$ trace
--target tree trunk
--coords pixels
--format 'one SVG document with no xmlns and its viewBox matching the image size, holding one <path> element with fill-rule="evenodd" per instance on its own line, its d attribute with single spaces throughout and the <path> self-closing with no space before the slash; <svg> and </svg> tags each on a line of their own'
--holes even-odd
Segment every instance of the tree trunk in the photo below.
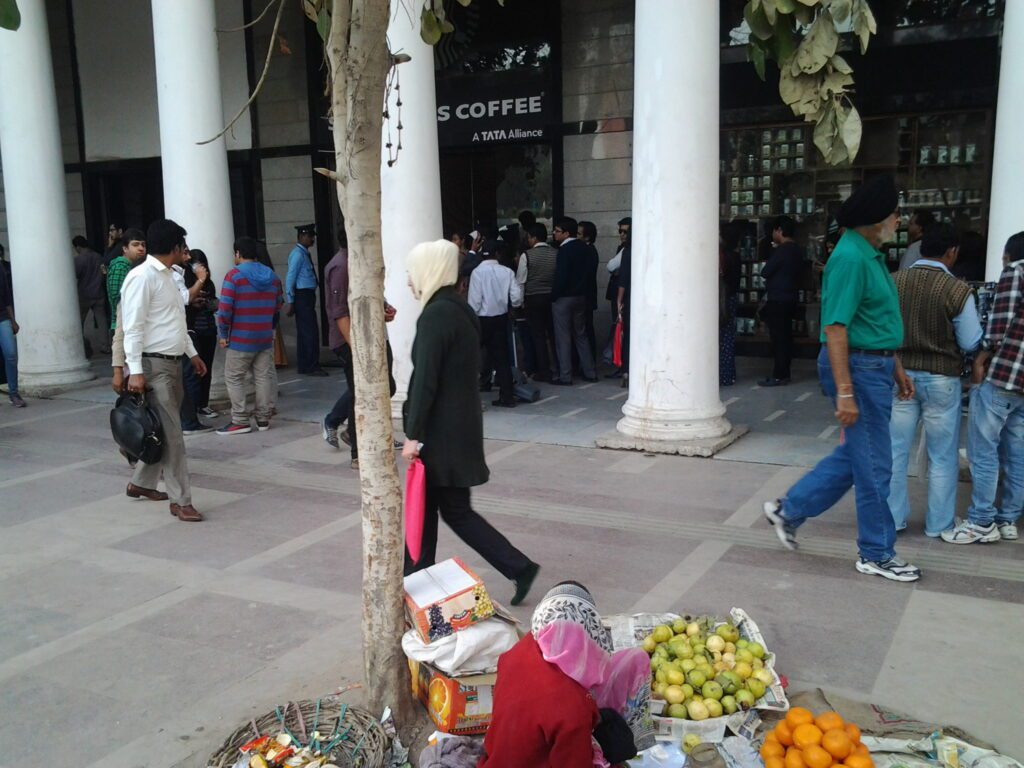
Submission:
<svg viewBox="0 0 1024 768">
<path fill-rule="evenodd" d="M 394 454 L 384 315 L 384 263 L 381 239 L 381 130 L 386 78 L 390 57 L 386 42 L 390 0 L 335 0 L 328 51 L 332 80 L 332 100 L 338 197 L 346 224 L 349 246 L 349 298 L 356 393 L 356 426 L 358 435 L 362 513 L 363 563 L 362 627 L 367 706 L 377 715 L 390 705 L 400 724 L 411 720 L 409 674 L 400 642 L 404 627 L 402 492 Z"/>
</svg>

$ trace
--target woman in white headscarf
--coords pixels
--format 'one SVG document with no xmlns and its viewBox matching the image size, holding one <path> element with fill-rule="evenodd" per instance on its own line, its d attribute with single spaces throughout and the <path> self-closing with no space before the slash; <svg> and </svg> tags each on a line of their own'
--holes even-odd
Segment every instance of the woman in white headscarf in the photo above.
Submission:
<svg viewBox="0 0 1024 768">
<path fill-rule="evenodd" d="M 516 584 L 512 604 L 517 605 L 524 600 L 540 568 L 470 507 L 470 488 L 486 483 L 490 474 L 484 459 L 481 404 L 479 399 L 480 337 L 478 318 L 457 290 L 459 247 L 446 239 L 417 245 L 409 254 L 407 265 L 410 288 L 422 307 L 412 348 L 413 371 L 403 412 L 406 441 L 402 455 L 407 459 L 421 458 L 426 472 L 426 498 L 421 559 L 414 563 L 406 552 L 405 575 L 435 564 L 438 515 L 494 568 Z"/>
</svg>

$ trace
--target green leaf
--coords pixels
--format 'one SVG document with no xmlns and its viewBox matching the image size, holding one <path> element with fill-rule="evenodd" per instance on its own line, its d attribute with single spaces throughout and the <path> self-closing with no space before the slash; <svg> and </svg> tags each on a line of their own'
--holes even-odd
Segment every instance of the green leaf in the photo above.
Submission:
<svg viewBox="0 0 1024 768">
<path fill-rule="evenodd" d="M 755 8 L 753 3 L 748 3 L 744 10 L 744 17 L 754 36 L 763 40 L 769 39 L 773 32 L 773 26 L 767 22 L 763 8 L 759 5 Z"/>
<path fill-rule="evenodd" d="M 834 54 L 830 59 L 829 64 L 834 71 L 846 74 L 852 74 L 853 70 L 851 66 L 847 63 L 845 59 L 838 54 Z"/>
<path fill-rule="evenodd" d="M 330 33 L 331 17 L 326 7 L 322 7 L 320 10 L 316 20 L 316 28 L 319 35 L 323 41 L 327 41 Z"/>
<path fill-rule="evenodd" d="M 821 0 L 800 0 L 801 3 L 806 6 L 811 7 L 817 6 Z"/>
<path fill-rule="evenodd" d="M 433 46 L 439 42 L 442 36 L 441 28 L 437 18 L 429 7 L 424 6 L 421 16 L 421 37 L 426 44 Z"/>
<path fill-rule="evenodd" d="M 867 0 L 853 0 L 852 10 L 853 30 L 860 41 L 861 50 L 862 54 L 865 53 L 868 47 L 870 36 L 877 33 L 877 23 L 869 5 Z"/>
<path fill-rule="evenodd" d="M 798 74 L 794 76 L 789 69 L 783 69 L 780 74 L 779 92 L 784 102 L 790 106 L 795 115 L 802 116 L 819 113 L 822 109 L 821 77 L 817 75 Z"/>
<path fill-rule="evenodd" d="M 303 0 L 302 5 L 304 14 L 312 22 L 316 23 L 318 20 L 319 11 L 322 5 L 323 0 Z"/>
<path fill-rule="evenodd" d="M 16 0 L 0 0 L 0 28 L 15 31 L 19 29 L 21 22 L 21 17 Z"/>
<path fill-rule="evenodd" d="M 447 18 L 440 24 L 440 28 L 443 34 L 449 34 L 455 31 L 455 27 Z"/>
<path fill-rule="evenodd" d="M 806 5 L 801 4 L 797 6 L 794 16 L 798 23 L 803 26 L 809 26 L 814 20 L 816 11 L 814 7 L 810 7 Z"/>
<path fill-rule="evenodd" d="M 850 16 L 852 9 L 852 0 L 827 0 L 826 5 L 834 20 L 837 25 L 843 25 Z"/>
<path fill-rule="evenodd" d="M 761 80 L 764 81 L 766 77 L 766 55 L 764 49 L 752 42 L 748 46 L 748 60 L 754 64 L 755 71 Z"/>
<path fill-rule="evenodd" d="M 762 0 L 761 3 L 765 18 L 770 25 L 774 26 L 776 21 L 777 15 L 775 0 Z"/>
<path fill-rule="evenodd" d="M 859 151 L 863 129 L 862 122 L 858 111 L 854 105 L 850 104 L 849 108 L 841 113 L 839 120 L 840 136 L 845 147 L 850 161 L 854 160 Z"/>
<path fill-rule="evenodd" d="M 819 15 L 798 48 L 794 57 L 794 65 L 799 67 L 800 71 L 811 75 L 823 68 L 828 61 L 836 52 L 839 40 L 831 14 L 826 10 Z"/>
<path fill-rule="evenodd" d="M 780 14 L 791 14 L 795 12 L 796 8 L 796 0 L 775 0 L 775 4 L 776 8 Z"/>
<path fill-rule="evenodd" d="M 458 1 L 463 7 L 467 7 L 471 4 L 473 0 L 458 0 Z"/>
<path fill-rule="evenodd" d="M 815 145 L 826 161 L 832 153 L 838 130 L 835 111 L 835 103 L 830 101 L 819 117 L 817 124 L 813 132 L 813 138 Z"/>
<path fill-rule="evenodd" d="M 798 45 L 798 41 L 793 26 L 793 18 L 779 14 L 775 26 L 775 34 L 770 42 L 773 43 L 773 54 L 781 69 L 784 63 L 790 61 Z"/>
</svg>

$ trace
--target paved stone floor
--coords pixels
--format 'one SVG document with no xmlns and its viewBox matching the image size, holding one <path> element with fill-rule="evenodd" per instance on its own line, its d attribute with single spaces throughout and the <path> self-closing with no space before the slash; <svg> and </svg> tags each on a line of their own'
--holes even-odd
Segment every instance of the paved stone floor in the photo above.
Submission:
<svg viewBox="0 0 1024 768">
<path fill-rule="evenodd" d="M 25 411 L 0 406 L 0 765 L 197 766 L 237 724 L 283 700 L 320 694 L 360 677 L 358 487 L 345 455 L 324 445 L 316 425 L 343 379 L 337 369 L 326 380 L 281 373 L 280 415 L 269 432 L 229 438 L 209 434 L 187 438 L 196 505 L 209 517 L 202 525 L 184 525 L 169 516 L 166 505 L 126 499 L 127 467 L 113 449 L 106 423 L 111 395 L 102 381 L 53 400 L 32 400 Z M 764 361 L 741 361 L 742 382 L 722 392 L 732 419 L 753 431 L 715 461 L 592 449 L 592 438 L 613 428 L 624 393 L 613 381 L 551 392 L 542 403 L 484 415 L 492 481 L 474 493 L 475 506 L 543 567 L 537 591 L 568 577 L 590 585 L 605 613 L 657 610 L 724 613 L 736 605 L 755 616 L 794 687 L 818 686 L 963 727 L 1018 758 L 1024 757 L 1019 699 L 1024 683 L 1024 544 L 1010 543 L 956 549 L 922 536 L 922 486 L 910 481 L 916 513 L 899 551 L 926 571 L 917 585 L 898 585 L 854 573 L 855 531 L 852 498 L 802 530 L 800 554 L 784 553 L 760 517 L 760 502 L 781 493 L 837 439 L 808 364 L 787 389 L 756 389 Z M 511 586 L 443 528 L 438 552 L 461 555 L 485 578 L 496 598 L 507 602 Z M 528 605 L 514 611 L 524 621 L 533 609 Z"/>
</svg>

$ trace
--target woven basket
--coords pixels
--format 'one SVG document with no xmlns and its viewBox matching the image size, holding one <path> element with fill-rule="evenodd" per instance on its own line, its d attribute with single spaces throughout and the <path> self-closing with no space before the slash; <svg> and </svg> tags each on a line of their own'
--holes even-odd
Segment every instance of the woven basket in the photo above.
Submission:
<svg viewBox="0 0 1024 768">
<path fill-rule="evenodd" d="M 317 700 L 303 700 L 290 703 L 251 721 L 235 730 L 222 746 L 209 759 L 207 765 L 211 768 L 230 768 L 242 757 L 239 748 L 254 738 L 265 735 L 274 736 L 284 730 L 302 745 L 308 744 L 314 731 L 320 731 L 323 746 L 341 737 L 330 753 L 330 761 L 341 768 L 384 768 L 388 763 L 391 741 L 378 719 L 365 710 L 342 702 L 340 694 L 333 694 Z"/>
</svg>

